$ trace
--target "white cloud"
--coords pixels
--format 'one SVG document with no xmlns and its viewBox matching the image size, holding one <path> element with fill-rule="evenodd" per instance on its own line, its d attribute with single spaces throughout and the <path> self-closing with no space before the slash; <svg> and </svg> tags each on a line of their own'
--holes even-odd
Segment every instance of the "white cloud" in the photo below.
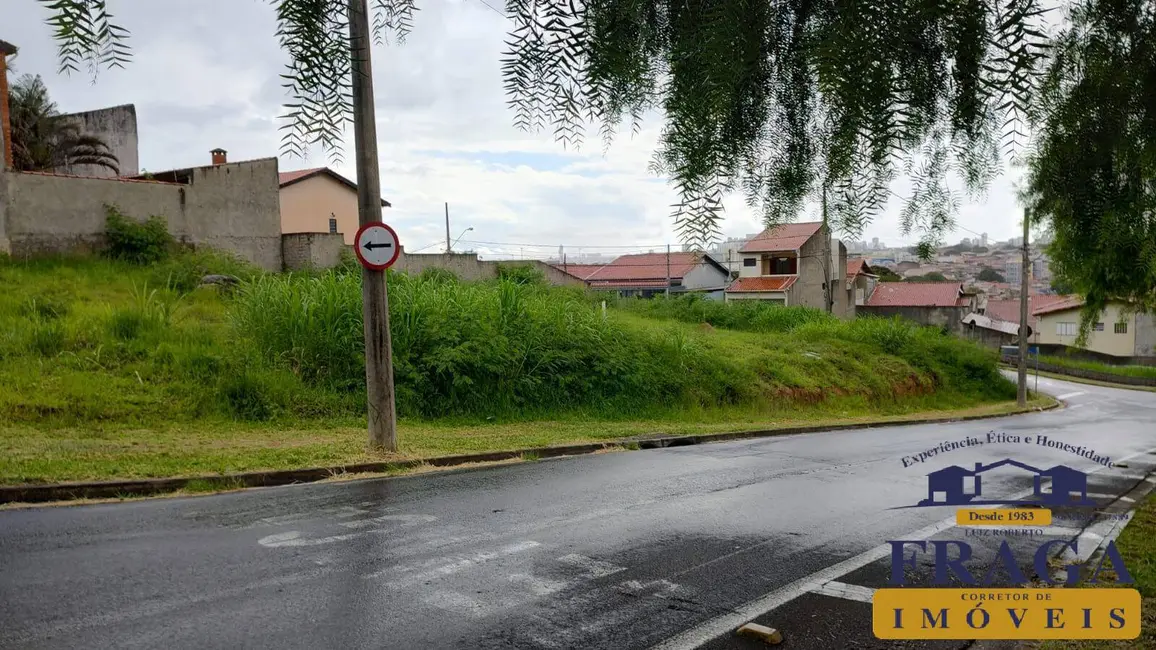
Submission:
<svg viewBox="0 0 1156 650">
<path fill-rule="evenodd" d="M 524 252 L 554 253 L 558 246 L 653 246 L 676 241 L 669 213 L 675 193 L 647 170 L 661 124 L 648 120 L 640 134 L 619 137 L 604 156 L 596 133 L 579 152 L 565 150 L 547 134 L 525 134 L 513 128 L 501 86 L 499 57 L 509 23 L 478 0 L 422 0 L 408 43 L 374 50 L 374 73 L 383 194 L 395 205 L 386 214 L 412 248 L 444 238 L 443 203 L 449 201 L 453 235 L 472 225 L 467 240 L 547 245 Z M 137 104 L 142 167 L 153 170 L 208 163 L 208 149 L 224 146 L 233 160 L 274 155 L 279 147 L 280 73 L 285 59 L 276 42 L 273 10 L 265 0 L 114 0 L 109 7 L 132 32 L 133 60 L 126 70 L 103 71 L 94 85 L 85 73 L 68 77 L 56 75 L 55 48 L 40 5 L 33 0 L 5 0 L 4 38 L 22 47 L 16 64 L 20 72 L 41 73 L 62 110 L 71 111 L 125 103 Z M 984 201 L 962 204 L 960 224 L 1000 240 L 1016 235 L 1019 213 L 1009 177 L 996 180 Z M 739 195 L 726 199 L 725 235 L 740 235 L 759 230 L 758 218 Z M 899 234 L 898 200 L 863 233 L 894 245 L 914 241 Z M 281 158 L 282 170 L 326 164 L 320 153 L 307 161 Z M 478 246 L 479 250 L 519 255 L 518 247 Z M 353 178 L 352 155 L 336 169 Z M 818 209 L 811 205 L 800 218 L 815 218 Z M 972 236 L 961 228 L 954 237 Z"/>
</svg>

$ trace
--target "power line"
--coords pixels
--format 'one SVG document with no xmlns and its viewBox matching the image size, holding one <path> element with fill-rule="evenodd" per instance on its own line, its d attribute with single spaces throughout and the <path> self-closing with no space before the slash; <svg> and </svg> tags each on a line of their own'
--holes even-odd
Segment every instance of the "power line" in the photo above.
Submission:
<svg viewBox="0 0 1156 650">
<path fill-rule="evenodd" d="M 505 13 L 497 9 L 485 0 L 477 0 L 480 2 L 492 11 L 501 16 L 508 19 Z"/>
</svg>

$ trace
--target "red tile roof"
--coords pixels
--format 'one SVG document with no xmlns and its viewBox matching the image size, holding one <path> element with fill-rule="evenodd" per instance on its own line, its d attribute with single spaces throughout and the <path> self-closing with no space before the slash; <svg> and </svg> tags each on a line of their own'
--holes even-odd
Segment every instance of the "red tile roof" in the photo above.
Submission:
<svg viewBox="0 0 1156 650">
<path fill-rule="evenodd" d="M 1060 300 L 1054 300 L 1036 307 L 1032 308 L 1032 314 L 1036 316 L 1054 312 L 1079 308 L 1083 306 L 1084 302 L 1079 296 L 1071 295 L 1065 296 L 1057 296 Z"/>
<path fill-rule="evenodd" d="M 654 279 L 632 280 L 608 281 L 587 280 L 591 288 L 665 288 L 667 285 L 665 278 L 656 280 Z"/>
<path fill-rule="evenodd" d="M 874 275 L 864 259 L 858 258 L 859 259 L 847 260 L 846 275 L 852 277 L 863 274 L 864 275 Z"/>
<path fill-rule="evenodd" d="M 589 278 L 594 273 L 605 266 L 605 264 L 554 264 L 555 268 L 579 278 L 585 280 Z"/>
<path fill-rule="evenodd" d="M 279 173 L 279 184 L 283 186 L 303 178 L 326 170 L 328 168 L 322 167 L 317 168 L 313 168 Z"/>
<path fill-rule="evenodd" d="M 796 250 L 800 248 L 821 229 L 822 222 L 805 222 L 800 223 L 781 224 L 767 229 L 749 241 L 741 248 L 739 252 L 770 252 Z"/>
<path fill-rule="evenodd" d="M 326 167 L 320 167 L 318 168 L 313 168 L 279 173 L 279 186 L 282 188 L 295 183 L 317 175 L 323 174 L 327 175 L 346 186 L 355 192 L 357 191 L 357 185 L 352 181 Z M 392 207 L 391 203 L 382 198 L 382 207 Z"/>
<path fill-rule="evenodd" d="M 1010 300 L 992 300 L 988 299 L 985 314 L 993 319 L 1015 322 L 1019 321 L 1020 300 L 1016 299 Z M 1035 310 L 1040 309 L 1069 298 L 1070 296 L 1045 294 L 1030 294 L 1029 299 L 1029 314 L 1034 314 Z"/>
<path fill-rule="evenodd" d="M 727 288 L 726 292 L 780 292 L 788 290 L 797 280 L 797 276 L 791 275 L 789 276 L 762 276 L 739 278 Z"/>
<path fill-rule="evenodd" d="M 639 280 L 667 280 L 667 253 L 647 253 L 620 256 L 610 263 L 601 267 L 585 279 L 591 281 L 633 282 Z M 669 277 L 673 279 L 681 279 L 702 261 L 692 252 L 672 252 L 669 256 Z"/>
<path fill-rule="evenodd" d="M 878 284 L 865 305 L 870 306 L 912 306 L 945 307 L 966 305 L 968 300 L 960 297 L 962 284 L 950 282 L 934 283 L 906 282 L 884 282 Z"/>
</svg>

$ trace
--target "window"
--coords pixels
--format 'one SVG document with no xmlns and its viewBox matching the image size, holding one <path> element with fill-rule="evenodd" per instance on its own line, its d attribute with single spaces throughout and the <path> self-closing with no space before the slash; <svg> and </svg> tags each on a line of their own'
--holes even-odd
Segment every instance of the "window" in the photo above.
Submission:
<svg viewBox="0 0 1156 650">
<path fill-rule="evenodd" d="M 331 217 L 329 220 L 329 234 L 337 234 L 337 222 L 336 218 Z"/>
<path fill-rule="evenodd" d="M 1117 334 L 1126 334 L 1128 330 L 1127 327 L 1127 322 L 1117 322 L 1114 326 L 1114 332 Z"/>
<path fill-rule="evenodd" d="M 1102 322 L 1098 322 L 1094 324 L 1093 330 L 1096 331 L 1100 332 L 1104 331 L 1104 323 Z"/>
<path fill-rule="evenodd" d="M 1075 336 L 1077 332 L 1077 324 L 1074 322 L 1058 322 L 1056 325 L 1056 332 L 1057 336 Z"/>
<path fill-rule="evenodd" d="M 756 258 L 744 258 L 743 263 L 745 267 L 754 267 L 758 264 Z"/>
<path fill-rule="evenodd" d="M 796 258 L 771 258 L 770 263 L 769 274 L 779 275 L 797 274 L 797 262 Z"/>
</svg>

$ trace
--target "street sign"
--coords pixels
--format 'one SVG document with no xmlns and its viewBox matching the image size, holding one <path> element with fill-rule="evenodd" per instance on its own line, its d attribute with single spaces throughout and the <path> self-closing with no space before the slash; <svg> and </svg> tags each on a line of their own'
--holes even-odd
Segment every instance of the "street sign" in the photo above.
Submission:
<svg viewBox="0 0 1156 650">
<path fill-rule="evenodd" d="M 400 253 L 400 243 L 396 232 L 389 226 L 380 222 L 372 222 L 361 226 L 356 235 L 354 246 L 356 256 L 363 266 L 372 270 L 385 270 L 394 264 Z"/>
</svg>

